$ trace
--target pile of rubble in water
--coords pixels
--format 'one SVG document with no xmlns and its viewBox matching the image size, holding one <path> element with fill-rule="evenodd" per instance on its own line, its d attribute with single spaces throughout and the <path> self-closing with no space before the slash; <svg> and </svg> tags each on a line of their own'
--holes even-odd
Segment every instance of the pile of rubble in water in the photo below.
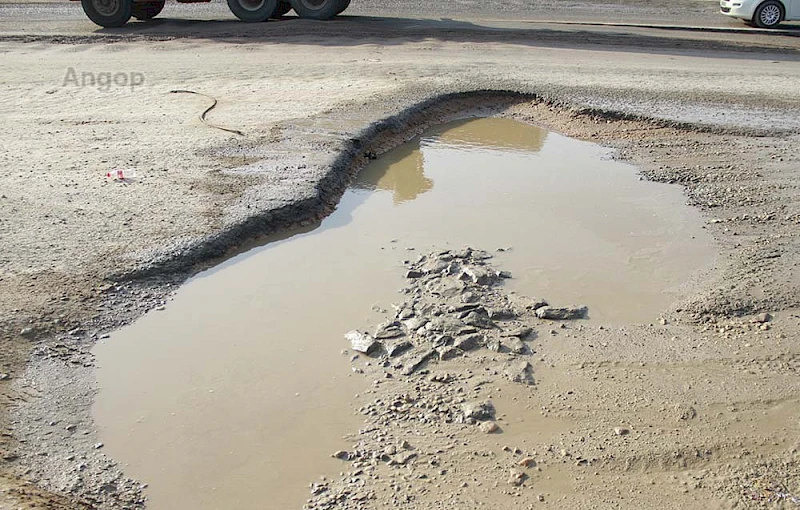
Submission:
<svg viewBox="0 0 800 510">
<path fill-rule="evenodd" d="M 512 277 L 508 272 L 494 270 L 487 262 L 492 256 L 484 251 L 467 248 L 458 252 L 446 251 L 424 255 L 409 265 L 406 276 L 411 285 L 402 290 L 406 298 L 396 309 L 395 318 L 379 325 L 373 334 L 353 330 L 344 335 L 354 351 L 384 359 L 385 366 L 399 370 L 402 375 L 411 375 L 428 361 L 447 361 L 461 356 L 466 352 L 482 349 L 518 356 L 529 355 L 531 351 L 527 343 L 536 337 L 531 320 L 568 320 L 586 318 L 587 307 L 552 307 L 544 300 L 503 292 L 501 281 Z M 530 363 L 517 364 L 511 377 L 518 382 L 533 384 Z"/>
<path fill-rule="evenodd" d="M 469 248 L 459 251 L 445 251 L 424 255 L 406 265 L 408 286 L 402 290 L 403 302 L 395 306 L 394 318 L 380 324 L 373 333 L 354 330 L 344 335 L 350 343 L 354 372 L 374 377 L 373 386 L 359 398 L 372 398 L 357 411 L 365 418 L 365 427 L 352 436 L 352 448 L 332 453 L 349 467 L 339 480 L 325 480 L 312 484 L 307 509 L 359 509 L 403 506 L 425 508 L 431 482 L 447 491 L 462 495 L 468 480 L 494 473 L 507 491 L 534 490 L 526 485 L 527 471 L 546 461 L 516 447 L 504 449 L 504 459 L 487 454 L 477 463 L 472 443 L 476 434 L 502 434 L 502 427 L 496 420 L 496 409 L 489 396 L 501 379 L 534 386 L 531 343 L 537 336 L 536 328 L 549 322 L 587 318 L 587 307 L 552 307 L 544 300 L 505 292 L 502 282 L 512 275 L 490 267 L 491 254 Z M 490 491 L 489 484 L 473 490 Z"/>
</svg>

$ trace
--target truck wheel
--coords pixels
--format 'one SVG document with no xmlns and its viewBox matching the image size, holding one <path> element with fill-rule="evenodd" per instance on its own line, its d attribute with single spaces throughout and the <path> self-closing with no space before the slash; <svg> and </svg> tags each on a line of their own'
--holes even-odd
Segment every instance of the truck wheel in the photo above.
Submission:
<svg viewBox="0 0 800 510">
<path fill-rule="evenodd" d="M 290 0 L 295 12 L 302 18 L 306 18 L 320 20 L 326 20 L 334 17 L 344 9 L 346 0 Z"/>
<path fill-rule="evenodd" d="M 148 20 L 153 18 L 159 14 L 163 9 L 165 5 L 165 0 L 154 1 L 141 3 L 134 3 L 132 6 L 132 16 L 139 20 Z"/>
<path fill-rule="evenodd" d="M 285 15 L 292 10 L 292 6 L 288 1 L 280 0 L 278 6 L 276 10 L 271 17 L 272 19 L 276 19 L 280 18 Z"/>
<path fill-rule="evenodd" d="M 351 2 L 351 0 L 344 0 L 343 4 L 339 10 L 336 14 L 340 14 L 346 10 L 349 6 Z"/>
<path fill-rule="evenodd" d="M 81 4 L 84 11 L 91 21 L 100 26 L 107 28 L 113 28 L 120 27 L 126 24 L 132 15 L 132 0 L 81 0 Z"/>
<path fill-rule="evenodd" d="M 268 20 L 277 9 L 279 0 L 227 0 L 229 8 L 234 15 L 244 22 L 262 22 Z"/>
<path fill-rule="evenodd" d="M 753 21 L 759 28 L 773 28 L 777 26 L 783 18 L 783 7 L 777 0 L 768 0 L 760 5 L 756 10 Z"/>
</svg>

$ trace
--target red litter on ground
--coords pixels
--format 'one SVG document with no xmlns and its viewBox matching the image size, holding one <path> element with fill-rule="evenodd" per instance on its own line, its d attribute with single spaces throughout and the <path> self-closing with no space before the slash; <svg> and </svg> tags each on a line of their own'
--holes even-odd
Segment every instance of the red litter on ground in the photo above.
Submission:
<svg viewBox="0 0 800 510">
<path fill-rule="evenodd" d="M 136 176 L 135 170 L 129 169 L 118 169 L 107 173 L 106 177 L 111 179 L 120 180 L 135 178 Z"/>
</svg>

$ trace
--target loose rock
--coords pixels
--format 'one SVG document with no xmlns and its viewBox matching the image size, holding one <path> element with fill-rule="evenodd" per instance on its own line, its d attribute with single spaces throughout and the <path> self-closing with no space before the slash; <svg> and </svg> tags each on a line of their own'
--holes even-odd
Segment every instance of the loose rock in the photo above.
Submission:
<svg viewBox="0 0 800 510">
<path fill-rule="evenodd" d="M 524 471 L 517 469 L 512 469 L 509 476 L 508 483 L 513 486 L 521 486 L 528 477 Z"/>
<path fill-rule="evenodd" d="M 366 333 L 363 333 L 356 330 L 353 330 L 345 334 L 345 338 L 349 341 L 352 349 L 361 353 L 368 354 L 376 348 L 378 344 L 373 337 Z"/>
<path fill-rule="evenodd" d="M 510 363 L 503 371 L 507 378 L 513 382 L 530 385 L 536 384 L 533 373 L 533 368 L 529 362 L 525 361 L 516 362 Z"/>
<path fill-rule="evenodd" d="M 485 345 L 485 335 L 478 333 L 474 333 L 472 334 L 465 335 L 456 338 L 453 345 L 458 348 L 464 351 L 469 351 L 481 347 Z"/>
<path fill-rule="evenodd" d="M 536 309 L 536 316 L 541 319 L 554 320 L 572 320 L 585 318 L 588 312 L 588 308 L 584 306 L 580 307 L 554 307 L 547 306 Z"/>
<path fill-rule="evenodd" d="M 377 326 L 374 336 L 374 338 L 379 339 L 389 339 L 404 336 L 405 334 L 401 327 L 399 322 L 393 321 L 389 321 L 381 324 Z"/>
<path fill-rule="evenodd" d="M 479 427 L 482 432 L 488 434 L 496 433 L 500 431 L 500 427 L 493 421 L 485 421 L 480 423 Z"/>
<path fill-rule="evenodd" d="M 351 460 L 351 456 L 349 452 L 342 450 L 333 453 L 332 457 L 340 460 L 347 461 Z"/>
<path fill-rule="evenodd" d="M 766 313 L 761 313 L 757 315 L 751 319 L 751 322 L 756 323 L 765 323 L 770 322 L 773 318 L 774 317 L 770 314 L 765 312 Z"/>
<path fill-rule="evenodd" d="M 462 408 L 465 418 L 477 420 L 481 421 L 494 419 L 495 413 L 496 411 L 491 401 L 487 400 L 471 402 L 462 404 Z"/>
</svg>

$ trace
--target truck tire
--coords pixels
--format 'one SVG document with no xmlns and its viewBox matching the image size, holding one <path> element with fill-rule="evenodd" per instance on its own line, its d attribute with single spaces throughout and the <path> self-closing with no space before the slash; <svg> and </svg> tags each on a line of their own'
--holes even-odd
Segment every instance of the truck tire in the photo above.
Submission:
<svg viewBox="0 0 800 510">
<path fill-rule="evenodd" d="M 277 9 L 279 0 L 227 0 L 229 8 L 234 15 L 242 21 L 247 22 L 262 22 L 268 20 Z"/>
<path fill-rule="evenodd" d="M 280 0 L 278 6 L 276 10 L 271 17 L 273 19 L 278 19 L 282 17 L 288 13 L 292 10 L 292 6 L 288 1 Z"/>
<path fill-rule="evenodd" d="M 148 2 L 134 3 L 132 6 L 132 16 L 137 19 L 142 21 L 151 19 L 158 15 L 163 9 L 165 5 L 165 0 L 157 0 Z"/>
<path fill-rule="evenodd" d="M 349 6 L 351 2 L 351 0 L 344 0 L 343 4 L 340 9 L 336 14 L 340 14 L 346 10 Z"/>
<path fill-rule="evenodd" d="M 126 24 L 132 15 L 132 0 L 81 0 L 82 8 L 89 19 L 98 25 L 107 28 L 113 28 L 120 27 Z"/>
<path fill-rule="evenodd" d="M 290 0 L 293 8 L 298 15 L 302 18 L 306 18 L 320 20 L 326 20 L 332 18 L 341 12 L 346 8 L 346 0 Z"/>
</svg>

